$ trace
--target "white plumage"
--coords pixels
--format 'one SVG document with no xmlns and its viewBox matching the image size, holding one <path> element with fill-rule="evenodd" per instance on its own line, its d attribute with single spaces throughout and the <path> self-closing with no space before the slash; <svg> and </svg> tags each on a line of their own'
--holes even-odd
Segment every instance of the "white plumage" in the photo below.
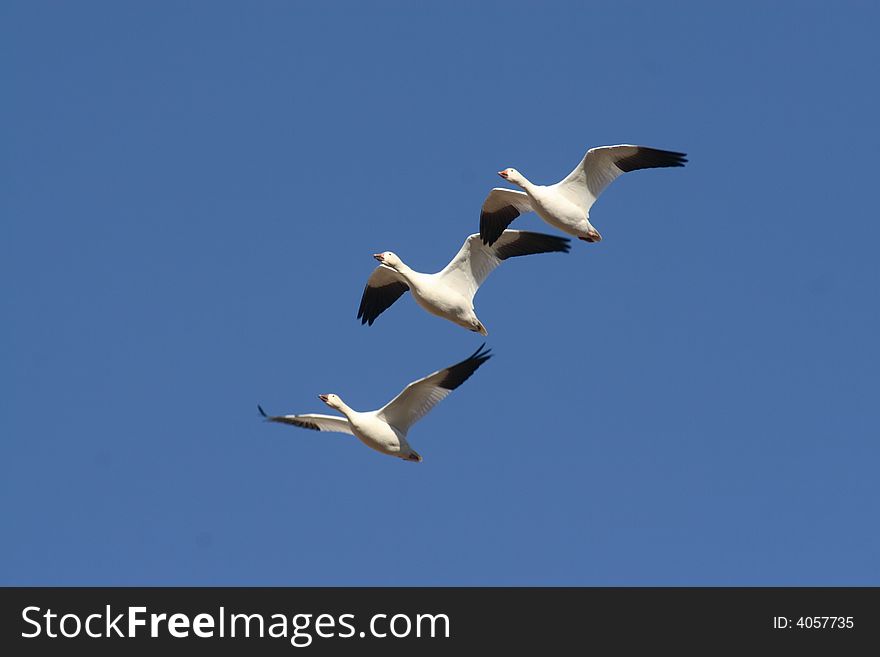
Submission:
<svg viewBox="0 0 880 657">
<path fill-rule="evenodd" d="M 589 210 L 599 196 L 618 176 L 630 171 L 649 168 L 684 166 L 687 161 L 684 153 L 626 144 L 591 148 L 575 169 L 561 181 L 549 186 L 535 185 L 515 169 L 509 168 L 499 172 L 503 178 L 521 187 L 524 191 L 496 188 L 492 189 L 483 203 L 480 220 L 480 233 L 482 241 L 488 245 L 494 244 L 513 220 L 521 214 L 534 211 L 546 222 L 567 233 L 589 242 L 598 242 L 602 237 L 589 221 Z"/>
<path fill-rule="evenodd" d="M 397 255 L 390 251 L 373 255 L 382 264 L 374 270 L 365 287 L 357 317 L 365 324 L 371 324 L 407 290 L 411 291 L 417 303 L 427 311 L 470 330 L 486 335 L 487 331 L 475 314 L 473 299 L 478 289 L 492 271 L 506 258 L 548 252 L 569 252 L 569 239 L 543 234 L 523 231 L 505 230 L 491 246 L 482 243 L 478 234 L 468 236 L 457 254 L 442 271 L 431 274 L 417 272 L 408 267 Z"/>
<path fill-rule="evenodd" d="M 411 461 L 422 461 L 421 456 L 411 448 L 407 440 L 407 435 L 411 427 L 452 391 L 461 385 L 486 361 L 491 357 L 489 350 L 484 350 L 484 344 L 465 360 L 410 383 L 393 399 L 380 409 L 361 413 L 349 407 L 335 394 L 323 394 L 318 396 L 325 404 L 343 413 L 344 417 L 316 414 L 270 416 L 258 405 L 259 413 L 269 421 L 288 424 L 312 430 L 352 434 L 370 448 L 385 454 Z"/>
</svg>

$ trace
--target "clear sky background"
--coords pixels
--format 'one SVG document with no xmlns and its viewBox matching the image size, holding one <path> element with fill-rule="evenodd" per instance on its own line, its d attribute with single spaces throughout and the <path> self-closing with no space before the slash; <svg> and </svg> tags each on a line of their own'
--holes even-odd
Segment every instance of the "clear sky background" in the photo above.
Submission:
<svg viewBox="0 0 880 657">
<path fill-rule="evenodd" d="M 878 170 L 880 154 L 877 3 L 507 3 L 4 2 L 0 7 L 0 277 L 0 514 L 0 580 L 3 584 L 534 585 L 880 584 L 880 352 Z M 376 409 L 412 380 L 469 355 L 483 338 L 422 312 L 407 295 L 367 329 L 354 318 L 375 251 L 394 250 L 419 271 L 438 271 L 478 226 L 479 207 L 502 167 L 515 166 L 535 182 L 556 182 L 593 146 L 628 142 L 688 152 L 687 168 L 629 173 L 610 187 L 591 212 L 602 244 L 573 243 L 572 253 L 511 259 L 492 275 L 476 299 L 495 357 L 413 429 L 410 441 L 426 460 L 418 465 L 376 454 L 352 438 L 262 423 L 255 404 L 274 412 L 326 412 L 315 394 L 335 391 L 356 409 Z M 554 232 L 533 214 L 513 227 Z"/>
</svg>

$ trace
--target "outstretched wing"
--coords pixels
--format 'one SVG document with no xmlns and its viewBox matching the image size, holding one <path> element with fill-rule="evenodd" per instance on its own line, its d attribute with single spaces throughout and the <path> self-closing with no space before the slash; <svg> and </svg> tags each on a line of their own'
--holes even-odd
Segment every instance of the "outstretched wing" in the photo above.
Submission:
<svg viewBox="0 0 880 657">
<path fill-rule="evenodd" d="M 372 325 L 376 318 L 389 307 L 403 294 L 410 289 L 397 272 L 384 265 L 380 265 L 372 273 L 365 287 L 360 304 L 357 317 L 364 324 Z"/>
<path fill-rule="evenodd" d="M 261 415 L 268 421 L 292 425 L 298 427 L 317 431 L 347 433 L 353 435 L 351 427 L 347 419 L 341 417 L 318 414 L 289 415 L 275 416 L 268 416 L 259 404 L 258 409 Z"/>
<path fill-rule="evenodd" d="M 387 422 L 404 433 L 451 392 L 467 380 L 491 355 L 489 350 L 484 350 L 484 344 L 465 360 L 411 383 L 391 401 L 378 411 L 379 415 L 384 417 Z"/>
<path fill-rule="evenodd" d="M 524 213 L 531 212 L 532 208 L 528 195 L 523 191 L 500 188 L 494 188 L 489 193 L 482 206 L 480 218 L 480 237 L 485 244 L 491 245 L 496 241 L 515 218 Z"/>
<path fill-rule="evenodd" d="M 587 211 L 601 194 L 616 178 L 624 173 L 640 169 L 670 167 L 682 167 L 687 161 L 685 153 L 657 149 L 635 145 L 619 145 L 598 147 L 590 149 L 576 168 L 565 178 L 554 186 L 561 194 Z"/>
<path fill-rule="evenodd" d="M 511 230 L 505 230 L 497 240 L 490 246 L 483 243 L 479 235 L 473 234 L 466 239 L 460 250 L 450 263 L 438 275 L 445 283 L 471 298 L 490 273 L 507 258 L 549 252 L 568 252 L 570 248 L 570 240 L 566 238 L 534 232 Z"/>
</svg>

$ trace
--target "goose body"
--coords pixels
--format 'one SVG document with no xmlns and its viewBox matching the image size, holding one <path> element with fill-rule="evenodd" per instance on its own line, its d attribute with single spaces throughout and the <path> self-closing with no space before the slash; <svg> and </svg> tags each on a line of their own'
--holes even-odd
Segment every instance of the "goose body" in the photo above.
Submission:
<svg viewBox="0 0 880 657">
<path fill-rule="evenodd" d="M 411 291 L 417 304 L 428 312 L 472 331 L 487 335 L 487 331 L 475 313 L 474 296 L 489 274 L 504 260 L 511 257 L 550 252 L 568 252 L 570 239 L 524 231 L 504 230 L 492 246 L 483 244 L 478 234 L 470 235 L 452 261 L 440 272 L 429 274 L 414 271 L 395 254 L 389 251 L 373 255 L 381 264 L 372 273 L 364 290 L 357 316 L 363 324 L 372 325 L 376 318 L 396 301 L 406 291 Z"/>
<path fill-rule="evenodd" d="M 687 161 L 686 154 L 640 146 L 624 144 L 590 149 L 575 169 L 562 180 L 552 185 L 536 185 L 515 169 L 509 168 L 499 172 L 500 176 L 520 187 L 523 191 L 500 188 L 493 188 L 483 203 L 480 220 L 480 235 L 484 244 L 492 245 L 515 218 L 524 213 L 534 211 L 546 222 L 562 231 L 588 242 L 598 242 L 603 238 L 590 222 L 590 209 L 604 189 L 623 173 L 640 169 L 683 166 Z"/>
<path fill-rule="evenodd" d="M 349 408 L 345 414 L 351 429 L 351 433 L 367 446 L 381 453 L 394 456 L 401 456 L 407 458 L 415 453 L 409 445 L 406 439 L 406 433 L 397 429 L 379 416 L 377 411 L 365 412 L 358 412 Z"/>
<path fill-rule="evenodd" d="M 326 404 L 342 413 L 342 417 L 332 415 L 310 414 L 270 416 L 258 405 L 259 412 L 268 421 L 291 425 L 312 430 L 350 434 L 375 451 L 406 460 L 419 462 L 423 459 L 408 443 L 407 436 L 411 427 L 438 403 L 470 377 L 492 354 L 482 346 L 466 359 L 454 365 L 438 371 L 411 383 L 393 399 L 380 409 L 364 412 L 356 411 L 343 402 L 337 394 L 323 394 L 318 397 Z"/>
<path fill-rule="evenodd" d="M 455 286 L 447 284 L 439 274 L 426 274 L 414 271 L 406 267 L 401 273 L 418 305 L 431 314 L 447 319 L 461 326 L 470 330 L 479 323 L 475 313 L 473 301 L 466 293 Z"/>
<path fill-rule="evenodd" d="M 560 230 L 583 239 L 590 236 L 592 227 L 583 208 L 562 194 L 556 192 L 555 188 L 529 184 L 527 193 L 534 211 L 545 221 Z"/>
</svg>

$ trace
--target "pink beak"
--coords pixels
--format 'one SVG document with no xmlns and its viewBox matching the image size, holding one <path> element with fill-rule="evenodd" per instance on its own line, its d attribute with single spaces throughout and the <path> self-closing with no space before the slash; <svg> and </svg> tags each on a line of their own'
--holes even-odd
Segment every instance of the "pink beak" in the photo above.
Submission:
<svg viewBox="0 0 880 657">
<path fill-rule="evenodd" d="M 383 263 L 384 257 L 381 253 L 376 253 L 378 254 L 373 254 L 373 257 L 378 261 Z"/>
<path fill-rule="evenodd" d="M 318 397 L 322 402 L 326 403 L 328 400 L 328 395 L 324 394 L 319 394 Z"/>
<path fill-rule="evenodd" d="M 509 178 L 508 177 L 506 170 L 504 171 L 499 171 L 498 174 L 501 177 L 505 179 Z"/>
</svg>

